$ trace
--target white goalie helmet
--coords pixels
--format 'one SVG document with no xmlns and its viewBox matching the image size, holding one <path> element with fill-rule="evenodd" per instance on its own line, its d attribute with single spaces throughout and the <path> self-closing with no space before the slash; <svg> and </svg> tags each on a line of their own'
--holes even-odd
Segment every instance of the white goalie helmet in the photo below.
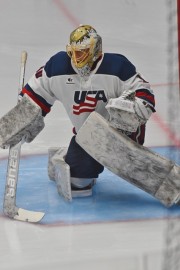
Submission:
<svg viewBox="0 0 180 270">
<path fill-rule="evenodd" d="M 90 73 L 92 69 L 93 65 L 96 61 L 102 54 L 102 41 L 101 37 L 97 34 L 97 32 L 92 26 L 88 25 L 81 25 L 73 31 L 70 35 L 70 41 L 66 48 L 67 53 L 71 58 L 73 62 L 73 63 L 77 69 L 79 75 L 83 77 L 84 76 L 88 76 Z"/>
</svg>

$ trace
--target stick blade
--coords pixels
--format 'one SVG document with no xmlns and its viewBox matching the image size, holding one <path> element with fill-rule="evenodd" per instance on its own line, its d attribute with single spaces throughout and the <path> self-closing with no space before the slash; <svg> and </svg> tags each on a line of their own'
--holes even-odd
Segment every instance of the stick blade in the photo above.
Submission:
<svg viewBox="0 0 180 270">
<path fill-rule="evenodd" d="M 27 222 L 36 223 L 41 221 L 45 214 L 46 213 L 41 212 L 31 211 L 25 209 L 19 208 L 17 214 L 12 218 L 19 221 L 23 221 Z"/>
</svg>

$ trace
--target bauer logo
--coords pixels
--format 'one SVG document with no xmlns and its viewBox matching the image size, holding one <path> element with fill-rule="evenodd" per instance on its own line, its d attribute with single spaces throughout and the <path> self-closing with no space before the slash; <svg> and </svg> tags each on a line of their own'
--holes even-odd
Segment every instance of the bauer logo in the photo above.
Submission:
<svg viewBox="0 0 180 270">
<path fill-rule="evenodd" d="M 73 114 L 79 115 L 80 114 L 86 112 L 92 112 L 95 110 L 98 101 L 101 101 L 105 103 L 107 102 L 107 99 L 105 95 L 104 90 L 100 90 L 96 91 L 76 91 L 75 90 L 74 101 L 76 104 L 77 105 L 73 105 Z"/>
<path fill-rule="evenodd" d="M 16 180 L 16 174 L 18 163 L 17 157 L 18 155 L 18 150 L 14 149 L 11 153 L 9 163 L 10 164 L 7 176 L 8 177 L 7 196 L 13 197 L 15 196 Z"/>
</svg>

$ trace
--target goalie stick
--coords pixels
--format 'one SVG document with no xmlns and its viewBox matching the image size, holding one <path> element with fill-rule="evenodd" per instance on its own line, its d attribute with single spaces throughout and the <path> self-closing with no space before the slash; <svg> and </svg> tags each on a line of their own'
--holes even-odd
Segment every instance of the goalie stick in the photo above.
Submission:
<svg viewBox="0 0 180 270">
<path fill-rule="evenodd" d="M 40 221 L 44 216 L 44 214 L 46 213 L 27 210 L 16 206 L 16 194 L 18 179 L 19 170 L 19 166 L 21 150 L 21 146 L 23 142 L 23 138 L 18 144 L 11 146 L 10 145 L 9 152 L 7 170 L 5 189 L 4 200 L 3 208 L 4 214 L 13 219 L 22 221 L 33 222 L 35 223 Z M 21 54 L 21 62 L 20 73 L 19 82 L 18 93 L 22 90 L 24 83 L 25 74 L 25 70 L 27 58 L 27 53 L 28 52 L 24 51 Z"/>
</svg>

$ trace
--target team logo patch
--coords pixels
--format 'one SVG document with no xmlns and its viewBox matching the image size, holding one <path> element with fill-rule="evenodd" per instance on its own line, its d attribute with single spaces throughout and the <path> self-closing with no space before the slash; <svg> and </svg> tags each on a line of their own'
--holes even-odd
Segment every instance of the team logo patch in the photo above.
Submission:
<svg viewBox="0 0 180 270">
<path fill-rule="evenodd" d="M 80 115 L 81 113 L 88 112 L 93 112 L 96 108 L 98 100 L 99 101 L 107 102 L 107 99 L 105 95 L 104 90 L 99 90 L 97 91 L 76 91 L 74 96 L 74 100 L 76 104 L 77 105 L 73 105 L 73 114 Z"/>
<path fill-rule="evenodd" d="M 66 84 L 74 84 L 74 83 L 73 79 L 69 77 L 66 82 Z"/>
</svg>

